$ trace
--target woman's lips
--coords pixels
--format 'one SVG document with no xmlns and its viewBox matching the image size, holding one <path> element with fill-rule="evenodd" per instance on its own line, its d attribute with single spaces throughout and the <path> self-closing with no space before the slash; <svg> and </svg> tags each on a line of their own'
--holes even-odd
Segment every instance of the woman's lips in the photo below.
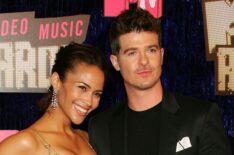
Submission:
<svg viewBox="0 0 234 155">
<path fill-rule="evenodd" d="M 77 111 L 81 114 L 83 115 L 87 115 L 87 113 L 89 109 L 89 108 L 84 107 L 78 104 L 75 104 L 74 106 Z"/>
</svg>

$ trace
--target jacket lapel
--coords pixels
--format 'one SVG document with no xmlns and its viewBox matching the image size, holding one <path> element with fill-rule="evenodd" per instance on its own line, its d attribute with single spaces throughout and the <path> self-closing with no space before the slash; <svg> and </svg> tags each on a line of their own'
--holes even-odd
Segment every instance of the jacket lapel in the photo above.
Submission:
<svg viewBox="0 0 234 155">
<path fill-rule="evenodd" d="M 176 115 L 176 113 L 179 109 L 179 105 L 178 105 L 174 96 L 174 95 L 167 93 L 169 92 L 164 92 L 162 107 L 161 125 L 160 134 L 159 155 L 171 155 L 175 154 L 177 141 L 178 134 L 179 128 L 179 119 Z"/>
<path fill-rule="evenodd" d="M 175 154 L 178 134 L 180 129 L 179 128 L 179 119 L 176 115 L 176 113 L 179 109 L 180 108 L 174 96 L 174 95 L 167 93 L 169 92 L 164 92 L 162 107 L 161 126 L 160 128 L 159 155 L 171 155 Z M 109 123 L 110 135 L 111 155 L 124 155 L 125 153 L 125 139 L 124 135 L 125 117 L 125 108 L 127 103 L 121 103 L 118 107 L 113 114 L 113 118 L 111 122 Z"/>
</svg>

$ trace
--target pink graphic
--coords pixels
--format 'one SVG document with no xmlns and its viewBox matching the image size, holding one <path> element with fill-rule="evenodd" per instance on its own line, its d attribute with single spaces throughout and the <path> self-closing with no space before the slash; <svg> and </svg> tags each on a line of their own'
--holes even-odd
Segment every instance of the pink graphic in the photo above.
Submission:
<svg viewBox="0 0 234 155">
<path fill-rule="evenodd" d="M 74 37 L 75 34 L 75 37 L 80 37 L 82 36 L 84 32 L 83 33 L 84 21 L 81 19 L 79 19 L 75 21 L 62 21 L 52 22 L 44 23 L 40 23 L 39 30 L 39 40 L 57 39 L 61 38 L 70 37 Z"/>
<path fill-rule="evenodd" d="M 9 19 L 10 20 L 5 20 L 5 19 L 0 22 L 1 23 L 0 26 L 1 30 L 0 28 L 0 35 L 1 37 L 8 36 L 8 35 L 11 36 L 22 35 L 26 35 L 26 34 L 28 31 L 28 20 L 27 18 L 19 19 L 15 19 L 15 18 L 11 20 Z"/>
<path fill-rule="evenodd" d="M 143 9 L 145 9 L 149 11 L 155 18 L 158 18 L 162 16 L 162 0 L 105 0 L 104 5 L 104 16 L 114 17 L 121 13 L 123 11 L 129 9 L 129 4 L 132 3 L 137 3 L 137 6 Z"/>
<path fill-rule="evenodd" d="M 0 130 L 0 142 L 9 136 L 14 134 L 18 132 L 18 130 Z"/>
</svg>

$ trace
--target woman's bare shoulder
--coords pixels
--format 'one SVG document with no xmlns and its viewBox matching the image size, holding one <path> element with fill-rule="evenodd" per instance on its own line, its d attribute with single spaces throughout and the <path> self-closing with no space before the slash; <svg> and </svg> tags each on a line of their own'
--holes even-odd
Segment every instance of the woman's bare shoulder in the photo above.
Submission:
<svg viewBox="0 0 234 155">
<path fill-rule="evenodd" d="M 89 137 L 87 132 L 83 130 L 79 129 L 76 129 L 76 132 L 81 136 L 83 136 L 81 137 L 87 141 L 89 141 Z"/>
<path fill-rule="evenodd" d="M 18 133 L 7 138 L 0 143 L 0 154 L 3 155 L 21 155 L 33 154 L 33 150 L 34 152 L 38 144 L 36 137 L 35 137 L 33 132 L 29 129 L 26 129 L 19 132 Z"/>
<path fill-rule="evenodd" d="M 84 154 L 96 155 L 95 151 L 94 150 L 90 144 L 89 141 L 89 137 L 87 132 L 83 130 L 79 130 L 81 129 L 77 130 L 76 131 L 81 138 L 82 136 L 82 138 L 86 143 L 86 151 L 88 151 Z"/>
</svg>

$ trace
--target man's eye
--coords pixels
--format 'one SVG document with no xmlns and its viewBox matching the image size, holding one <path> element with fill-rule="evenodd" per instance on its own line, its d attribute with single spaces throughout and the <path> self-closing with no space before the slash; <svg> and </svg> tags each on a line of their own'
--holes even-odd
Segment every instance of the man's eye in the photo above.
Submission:
<svg viewBox="0 0 234 155">
<path fill-rule="evenodd" d="M 151 47 L 150 52 L 153 53 L 157 52 L 157 49 L 153 48 L 152 49 Z"/>
<path fill-rule="evenodd" d="M 132 56 L 136 54 L 136 51 L 130 51 L 126 54 L 129 56 Z"/>
</svg>

